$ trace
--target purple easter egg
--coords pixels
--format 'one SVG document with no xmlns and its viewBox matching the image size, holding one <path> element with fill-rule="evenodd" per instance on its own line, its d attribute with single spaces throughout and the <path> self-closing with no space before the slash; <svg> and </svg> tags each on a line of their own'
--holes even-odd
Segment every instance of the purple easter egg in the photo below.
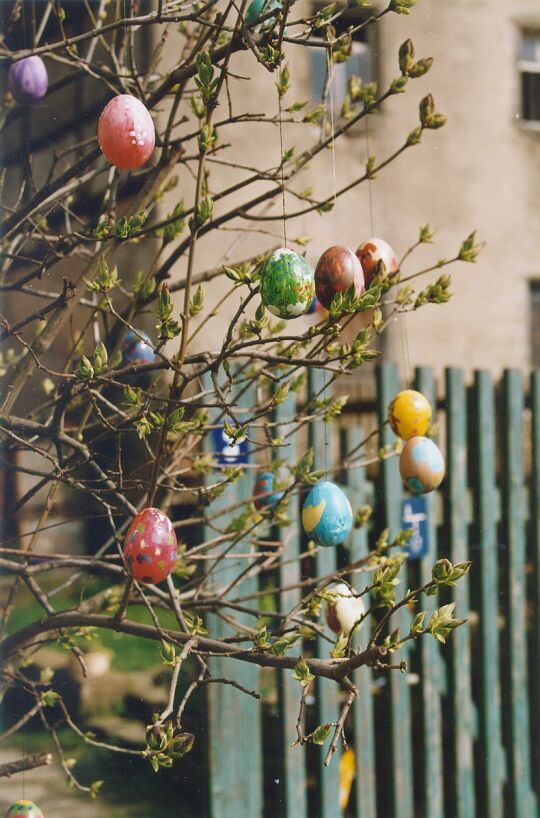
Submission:
<svg viewBox="0 0 540 818">
<path fill-rule="evenodd" d="M 37 102 L 43 98 L 47 92 L 48 86 L 48 74 L 44 63 L 40 56 L 35 55 L 23 59 L 11 65 L 8 74 L 7 85 L 8 89 L 14 97 L 19 103 L 32 103 Z"/>
</svg>

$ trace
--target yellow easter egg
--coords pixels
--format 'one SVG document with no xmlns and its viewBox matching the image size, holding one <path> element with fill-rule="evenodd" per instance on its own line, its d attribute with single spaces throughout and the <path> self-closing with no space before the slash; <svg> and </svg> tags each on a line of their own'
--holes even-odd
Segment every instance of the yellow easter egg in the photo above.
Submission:
<svg viewBox="0 0 540 818">
<path fill-rule="evenodd" d="M 423 394 L 415 390 L 408 389 L 400 392 L 396 395 L 389 406 L 388 417 L 390 425 L 395 434 L 405 441 L 415 436 L 424 436 L 429 428 L 432 412 L 430 404 Z"/>
</svg>

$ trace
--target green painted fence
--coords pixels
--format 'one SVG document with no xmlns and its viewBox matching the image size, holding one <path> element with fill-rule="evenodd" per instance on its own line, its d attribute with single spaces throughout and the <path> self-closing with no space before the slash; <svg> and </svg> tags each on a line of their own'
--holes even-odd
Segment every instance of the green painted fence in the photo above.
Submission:
<svg viewBox="0 0 540 818">
<path fill-rule="evenodd" d="M 533 374 L 529 384 L 519 371 L 507 371 L 498 383 L 484 370 L 467 379 L 460 369 L 448 369 L 438 391 L 437 431 L 439 444 L 446 453 L 447 476 L 439 492 L 427 497 L 429 553 L 420 560 L 408 561 L 402 584 L 412 587 L 430 579 L 432 563 L 441 556 L 474 562 L 469 577 L 441 601 L 456 600 L 458 614 L 469 622 L 454 633 L 445 647 L 426 637 L 407 646 L 407 674 L 364 668 L 355 673 L 360 694 L 345 728 L 355 755 L 355 777 L 346 809 L 339 807 L 340 759 L 336 755 L 328 769 L 323 764 L 325 748 L 294 746 L 301 689 L 291 676 L 221 659 L 211 659 L 213 675 L 229 677 L 247 689 L 263 691 L 260 702 L 230 685 L 208 685 L 209 787 L 210 818 L 475 818 L 537 818 L 540 781 L 540 371 Z M 399 531 L 404 492 L 399 476 L 397 458 L 391 457 L 377 467 L 351 469 L 343 479 L 354 509 L 368 503 L 374 507 L 373 524 L 354 531 L 347 549 L 320 549 L 310 570 L 298 558 L 303 548 L 298 499 L 290 499 L 291 526 L 262 535 L 286 539 L 285 557 L 272 585 L 285 588 L 274 602 L 281 611 L 289 611 L 302 598 L 297 586 L 307 569 L 321 576 L 366 554 L 382 528 Z M 316 468 L 338 467 L 342 453 L 356 446 L 385 419 L 389 400 L 402 386 L 395 366 L 385 363 L 377 370 L 376 401 L 343 413 L 340 426 L 330 433 L 323 423 L 310 424 L 308 441 L 288 436 L 287 461 L 295 462 L 308 444 L 314 448 Z M 307 726 L 336 720 L 341 692 L 328 680 L 322 680 L 306 703 Z M 225 504 L 244 500 L 251 492 L 255 473 L 249 469 L 246 478 L 229 488 L 221 500 Z M 414 385 L 436 404 L 435 374 L 429 369 L 418 369 Z M 239 598 L 263 589 L 247 570 L 230 594 Z M 280 434 L 287 435 L 286 421 L 295 415 L 294 395 L 275 411 Z M 233 549 L 217 573 L 221 588 L 238 573 Z M 325 374 L 314 370 L 307 386 L 310 395 L 326 395 Z M 378 445 L 392 444 L 395 438 L 387 425 L 382 425 Z M 412 614 L 404 608 L 395 624 L 406 631 Z M 232 633 L 230 625 L 216 619 L 211 626 L 224 636 Z M 431 596 L 421 604 L 430 611 L 440 602 Z M 320 638 L 316 650 L 328 654 L 329 643 Z M 366 587 L 362 576 L 352 577 L 358 588 Z M 245 554 L 247 546 L 236 544 L 235 549 Z"/>
</svg>

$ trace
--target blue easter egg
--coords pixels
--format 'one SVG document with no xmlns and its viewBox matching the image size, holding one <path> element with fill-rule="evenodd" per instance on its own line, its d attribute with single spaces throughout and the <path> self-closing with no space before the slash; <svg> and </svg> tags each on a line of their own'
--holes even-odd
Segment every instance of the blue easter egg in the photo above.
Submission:
<svg viewBox="0 0 540 818">
<path fill-rule="evenodd" d="M 270 472 L 262 472 L 257 478 L 253 491 L 253 496 L 255 507 L 260 510 L 265 507 L 272 508 L 276 506 L 286 492 L 282 491 L 273 492 L 275 481 L 275 475 Z"/>
<path fill-rule="evenodd" d="M 124 366 L 142 364 L 155 363 L 157 355 L 155 355 L 150 337 L 143 331 L 139 331 L 128 330 L 122 342 L 122 362 Z M 136 385 L 140 386 L 149 385 L 151 381 L 151 372 L 136 375 L 132 375 L 125 378 L 126 382 L 132 385 Z"/>
<path fill-rule="evenodd" d="M 327 547 L 339 545 L 347 538 L 351 531 L 353 522 L 352 510 L 348 499 L 343 490 L 333 483 L 328 481 L 321 481 L 311 489 L 304 502 L 302 514 L 302 524 L 307 535 L 319 545 Z"/>
<path fill-rule="evenodd" d="M 276 9 L 280 8 L 282 4 L 280 0 L 253 0 L 248 7 L 245 18 L 246 25 L 251 26 L 261 17 Z M 263 23 L 263 29 L 271 27 L 275 23 L 275 18 L 270 17 Z"/>
</svg>

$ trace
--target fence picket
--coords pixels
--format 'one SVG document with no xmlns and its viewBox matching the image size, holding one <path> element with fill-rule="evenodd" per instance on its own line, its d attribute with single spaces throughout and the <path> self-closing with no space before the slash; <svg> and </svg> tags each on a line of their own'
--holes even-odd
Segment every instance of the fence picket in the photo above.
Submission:
<svg viewBox="0 0 540 818">
<path fill-rule="evenodd" d="M 532 373 L 530 386 L 531 394 L 532 436 L 531 491 L 531 501 L 530 506 L 531 516 L 529 529 L 531 542 L 531 552 L 534 575 L 532 586 L 532 600 L 533 646 L 532 657 L 534 671 L 532 675 L 534 686 L 531 699 L 533 719 L 533 747 L 540 748 L 540 680 L 537 669 L 540 665 L 540 370 Z M 540 792 L 540 754 L 537 750 L 533 755 L 533 774 L 536 791 Z"/>
<path fill-rule="evenodd" d="M 376 818 L 375 742 L 372 685 L 372 670 L 366 666 L 355 673 L 354 682 L 359 692 L 359 697 L 353 706 L 354 745 L 356 769 L 356 818 Z M 354 468 L 347 473 L 348 493 L 354 511 L 366 502 L 367 494 L 365 468 Z M 366 556 L 369 552 L 367 525 L 353 531 L 349 557 L 352 563 Z M 347 432 L 345 450 L 352 450 L 362 442 L 362 427 L 357 424 Z M 369 581 L 364 573 L 354 575 L 352 585 L 358 592 L 363 591 Z M 366 648 L 368 639 L 368 622 L 366 621 L 357 636 L 357 648 Z M 369 605 L 369 600 L 364 596 L 366 609 Z"/>
<path fill-rule="evenodd" d="M 424 794 L 425 814 L 431 818 L 444 818 L 442 725 L 441 710 L 441 695 L 443 687 L 443 662 L 438 644 L 433 638 L 425 637 L 421 640 L 420 647 L 423 723 L 424 769 Z M 420 582 L 423 584 L 431 580 L 432 567 L 438 556 L 437 547 L 437 533 L 435 517 L 435 494 L 426 495 L 429 547 L 420 564 Z M 416 372 L 416 388 L 425 395 L 434 409 L 433 422 L 436 422 L 436 397 L 433 370 L 419 367 Z M 436 597 L 426 597 L 421 600 L 419 608 L 426 610 L 426 622 L 437 605 Z"/>
<path fill-rule="evenodd" d="M 532 779 L 540 785 L 538 752 L 531 757 L 529 711 L 540 702 L 540 686 L 532 672 L 533 689 L 529 691 L 528 661 L 539 662 L 540 644 L 540 371 L 531 377 L 532 441 L 530 519 L 526 530 L 523 433 L 525 411 L 522 376 L 516 371 L 505 372 L 502 388 L 501 504 L 499 509 L 496 484 L 497 450 L 494 386 L 489 372 L 477 372 L 471 394 L 471 426 L 467 428 L 467 405 L 463 370 L 446 370 L 447 479 L 444 484 L 447 545 L 442 553 L 455 563 L 469 559 L 469 487 L 467 449 L 471 451 L 474 543 L 479 547 L 473 568 L 478 584 L 479 643 L 475 649 L 479 728 L 476 736 L 470 644 L 475 635 L 470 623 L 454 632 L 442 652 L 435 641 L 426 637 L 399 657 L 419 660 L 421 695 L 413 697 L 422 717 L 412 721 L 412 693 L 401 673 L 388 673 L 391 782 L 376 782 L 376 763 L 385 760 L 379 755 L 387 740 L 376 735 L 372 671 L 365 667 L 354 674 L 360 695 L 352 710 L 356 772 L 356 818 L 376 818 L 381 804 L 389 802 L 388 818 L 446 818 L 538 818 Z M 232 686 L 208 685 L 211 818 L 261 818 L 263 813 L 263 769 L 260 706 Z M 287 672 L 280 674 L 280 740 L 283 756 L 283 818 L 305 818 L 316 801 L 308 801 L 306 748 L 292 747 L 299 704 L 299 686 Z M 381 462 L 377 487 L 377 529 L 386 525 L 394 535 L 401 527 L 401 487 L 397 456 Z M 324 749 L 317 755 L 318 818 L 342 818 L 339 803 L 339 756 L 325 769 Z M 297 498 L 290 499 L 290 524 L 281 534 L 287 539 L 283 563 L 279 569 L 281 586 L 294 586 L 301 578 L 301 564 L 297 561 L 302 545 Z M 330 427 L 319 420 L 309 425 L 309 445 L 314 449 L 314 468 L 325 470 L 335 468 Z M 213 675 L 232 678 L 251 689 L 258 688 L 258 667 L 215 657 L 210 660 Z M 316 691 L 317 723 L 334 722 L 339 712 L 339 686 L 328 680 L 318 680 Z M 396 366 L 384 363 L 377 371 L 377 402 L 379 422 L 386 421 L 387 406 L 399 387 Z M 419 563 L 420 582 L 428 582 L 437 555 L 437 496 L 427 496 L 429 551 Z M 364 469 L 353 469 L 347 473 L 347 490 L 355 510 L 366 501 L 371 489 Z M 501 652 L 499 629 L 499 579 L 498 521 L 508 556 L 501 578 L 505 593 L 505 653 Z M 448 677 L 450 684 L 453 753 L 443 758 L 443 697 Z M 213 511 L 250 496 L 252 489 L 252 472 L 213 503 Z M 316 552 L 315 569 L 317 577 L 337 570 L 337 550 L 321 548 Z M 526 531 L 530 534 L 530 556 L 533 562 L 531 631 L 527 633 Z M 368 528 L 354 530 L 350 547 L 351 562 L 368 553 Z M 452 590 L 458 617 L 469 616 L 469 579 Z M 319 370 L 308 373 L 308 397 L 325 398 L 327 375 Z M 435 404 L 433 371 L 420 367 L 414 384 Z M 279 435 L 288 429 L 282 424 L 297 411 L 293 393 L 275 412 Z M 221 588 L 238 573 L 234 559 L 221 563 L 215 580 Z M 279 609 L 290 610 L 301 598 L 300 588 L 282 591 Z M 346 449 L 359 445 L 363 426 L 356 421 L 345 431 Z M 233 753 L 226 751 L 234 725 L 241 725 L 245 739 Z M 414 780 L 413 744 L 422 745 L 422 775 L 417 785 Z M 222 621 L 210 614 L 212 634 L 227 636 L 232 632 Z M 406 634 L 410 623 L 410 612 L 403 610 L 392 624 Z M 298 459 L 297 440 L 291 436 L 285 458 L 291 463 Z M 421 601 L 428 614 L 447 600 L 428 597 Z M 244 578 L 240 588 L 243 595 L 258 588 L 257 579 Z M 388 425 L 382 426 L 380 446 L 396 441 Z M 540 742 L 540 721 L 536 716 L 532 728 L 533 748 Z M 329 642 L 317 639 L 317 655 L 329 656 Z M 359 591 L 366 587 L 365 575 L 356 574 L 352 582 Z M 404 570 L 400 588 L 405 590 L 409 571 Z M 250 404 L 252 396 L 243 396 L 243 406 Z M 358 632 L 359 646 L 368 633 Z M 528 639 L 534 651 L 528 659 Z"/>
<path fill-rule="evenodd" d="M 300 696 L 300 688 L 298 682 L 293 679 L 290 671 L 280 674 L 280 691 L 282 744 L 284 779 L 283 789 L 285 802 L 284 811 L 285 818 L 307 818 L 306 764 L 306 750 L 299 746 L 292 747 L 292 742 L 295 738 Z M 281 610 L 287 612 L 291 610 L 300 602 L 302 595 L 300 588 L 290 588 L 299 583 L 301 576 L 301 566 L 298 559 L 301 549 L 301 535 L 299 521 L 298 499 L 296 495 L 289 500 L 288 509 L 288 516 L 291 522 L 281 533 L 286 543 L 283 555 L 283 562 L 280 568 L 280 586 L 292 589 L 281 592 Z M 284 402 L 275 409 L 274 419 L 280 424 L 288 418 L 294 418 L 296 411 L 296 395 L 292 392 Z M 295 434 L 287 439 L 288 448 L 285 456 L 290 464 L 297 460 L 297 443 Z M 287 426 L 279 425 L 275 433 L 280 437 L 288 431 Z M 281 450 L 277 450 L 278 458 L 284 456 Z"/>
<path fill-rule="evenodd" d="M 506 591 L 508 595 L 507 619 L 508 625 L 509 701 L 510 738 L 509 757 L 511 804 L 515 818 L 537 815 L 536 804 L 531 790 L 530 767 L 526 618 L 526 589 L 525 568 L 526 554 L 525 531 L 525 510 L 523 462 L 523 421 L 524 401 L 522 376 L 518 370 L 506 370 L 503 381 L 504 492 L 505 528 L 508 550 L 508 570 Z"/>
<path fill-rule="evenodd" d="M 326 748 L 322 748 L 319 757 L 320 813 L 321 818 L 340 818 L 341 812 L 339 805 L 339 753 L 334 756 L 328 768 L 324 766 L 324 753 Z M 314 468 L 319 469 L 333 468 L 334 463 L 332 457 L 331 428 L 320 419 L 309 425 L 309 444 L 314 450 Z M 339 688 L 332 680 L 318 678 L 317 683 L 317 716 L 319 724 L 335 722 L 339 711 Z M 335 572 L 337 566 L 335 548 L 319 548 L 315 560 L 317 577 Z M 308 381 L 308 396 L 312 398 L 317 395 L 321 400 L 326 391 L 325 385 L 329 376 L 322 370 L 309 370 Z M 317 641 L 317 655 L 321 657 L 329 655 L 329 643 L 318 636 Z"/>
<path fill-rule="evenodd" d="M 479 578 L 480 590 L 480 608 L 479 612 L 481 668 L 480 729 L 481 750 L 479 758 L 482 769 L 482 781 L 481 800 L 484 804 L 489 818 L 503 818 L 504 812 L 503 792 L 502 787 L 505 774 L 501 730 L 501 700 L 499 670 L 498 595 L 498 566 L 497 507 L 495 458 L 496 454 L 494 393 L 491 375 L 485 371 L 477 371 L 475 377 L 472 406 L 473 407 L 472 440 L 475 468 L 474 504 L 476 515 L 476 528 L 479 550 L 479 565 L 471 567 Z"/>
<path fill-rule="evenodd" d="M 210 793 L 211 818 L 261 818 L 263 810 L 261 720 L 260 703 L 231 685 L 211 684 L 208 689 Z M 257 690 L 259 686 L 259 669 L 254 665 L 213 657 L 210 662 L 210 670 L 215 677 L 232 679 L 250 690 Z M 228 488 L 221 497 L 214 500 L 212 507 L 213 512 L 248 498 L 252 491 L 252 474 L 249 470 L 242 479 Z M 245 566 L 245 560 L 231 560 L 222 561 L 215 577 L 218 587 L 225 587 Z M 218 638 L 231 635 L 231 628 L 218 617 L 210 615 L 211 631 Z M 240 586 L 243 595 L 257 590 L 257 579 L 247 578 L 232 592 L 237 593 Z M 243 739 L 237 743 L 234 752 L 230 752 L 232 734 L 241 727 Z M 239 398 L 237 405 L 246 407 L 252 404 L 252 395 L 247 392 Z M 232 549 L 245 553 L 247 545 L 240 543 Z M 219 525 L 225 528 L 229 518 L 225 515 L 219 519 Z M 215 532 L 206 529 L 207 538 L 215 537 Z M 242 614 L 234 612 L 237 619 L 242 622 Z M 249 617 L 247 621 L 253 624 L 253 618 Z"/>
<path fill-rule="evenodd" d="M 462 370 L 453 368 L 446 370 L 447 437 L 447 492 L 448 504 L 447 517 L 449 534 L 450 558 L 454 564 L 469 560 L 468 547 L 467 446 L 466 396 Z M 473 710 L 471 688 L 470 627 L 465 625 L 453 633 L 450 648 L 452 653 L 451 676 L 453 707 L 453 724 L 456 814 L 457 818 L 474 818 L 475 810 L 473 752 Z M 458 617 L 466 619 L 469 614 L 469 578 L 463 578 L 452 591 Z"/>
<path fill-rule="evenodd" d="M 414 818 L 411 718 L 410 691 L 401 673 L 390 672 L 389 676 L 391 703 L 392 755 L 394 818 Z M 381 465 L 382 514 L 383 525 L 390 528 L 391 536 L 396 535 L 401 526 L 401 500 L 402 492 L 397 457 L 391 457 L 383 461 Z M 380 422 L 386 422 L 389 404 L 399 388 L 396 365 L 383 363 L 377 370 L 378 390 L 378 413 Z M 402 609 L 392 619 L 392 629 L 399 627 L 402 634 L 406 634 L 410 627 L 411 618 L 408 610 Z M 395 437 L 387 423 L 381 430 L 380 442 L 382 446 L 394 443 Z M 404 593 L 407 588 L 407 567 L 401 570 L 401 583 L 400 588 Z M 407 660 L 409 642 L 400 651 L 400 660 Z"/>
</svg>

